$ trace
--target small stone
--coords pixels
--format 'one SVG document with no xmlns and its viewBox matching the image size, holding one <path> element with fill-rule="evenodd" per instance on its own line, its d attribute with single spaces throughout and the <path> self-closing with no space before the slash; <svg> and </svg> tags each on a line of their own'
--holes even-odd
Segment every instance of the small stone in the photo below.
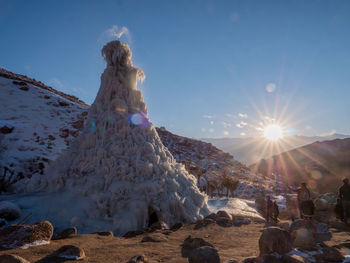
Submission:
<svg viewBox="0 0 350 263">
<path fill-rule="evenodd" d="M 55 239 L 63 239 L 71 237 L 77 235 L 77 231 L 76 227 L 71 227 L 69 228 L 68 228 L 59 233 Z"/>
<path fill-rule="evenodd" d="M 141 241 L 142 242 L 160 242 L 168 240 L 163 236 L 153 235 L 147 235 L 143 237 Z"/>
<path fill-rule="evenodd" d="M 109 236 L 114 237 L 114 235 L 112 231 L 97 231 L 99 232 L 95 232 L 91 234 L 96 234 L 102 236 Z"/>
<path fill-rule="evenodd" d="M 153 223 L 150 228 L 153 229 L 158 229 L 162 230 L 169 229 L 169 227 L 166 223 L 162 221 L 158 221 L 158 222 Z"/>
<path fill-rule="evenodd" d="M 147 260 L 146 256 L 142 255 L 138 255 L 133 257 L 128 261 L 126 262 L 128 263 L 148 263 L 148 258 Z"/>
</svg>

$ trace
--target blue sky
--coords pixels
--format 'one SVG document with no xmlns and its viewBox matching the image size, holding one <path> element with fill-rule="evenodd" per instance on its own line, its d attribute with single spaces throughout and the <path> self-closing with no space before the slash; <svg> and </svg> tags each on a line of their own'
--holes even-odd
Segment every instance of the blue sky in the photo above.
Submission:
<svg viewBox="0 0 350 263">
<path fill-rule="evenodd" d="M 129 44 L 133 52 L 134 64 L 144 70 L 146 78 L 141 88 L 153 123 L 181 135 L 198 138 L 209 137 L 239 137 L 259 135 L 262 126 L 274 121 L 280 123 L 289 134 L 318 135 L 334 132 L 350 134 L 350 1 L 193 1 L 39 1 L 0 0 L 0 67 L 35 78 L 58 89 L 92 103 L 100 85 L 100 76 L 105 66 L 100 50 L 103 44 L 113 39 L 125 27 L 121 40 Z"/>
</svg>

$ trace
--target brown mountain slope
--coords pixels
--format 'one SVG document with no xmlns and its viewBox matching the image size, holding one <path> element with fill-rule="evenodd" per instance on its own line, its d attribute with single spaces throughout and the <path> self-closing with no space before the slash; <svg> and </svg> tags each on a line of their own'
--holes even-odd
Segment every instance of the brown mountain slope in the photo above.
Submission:
<svg viewBox="0 0 350 263">
<path fill-rule="evenodd" d="M 260 173 L 265 174 L 273 177 L 277 177 L 285 183 L 290 184 L 297 184 L 303 181 L 307 182 L 311 189 L 317 192 L 323 193 L 325 192 L 336 191 L 339 186 L 343 177 L 350 177 L 350 138 L 345 139 L 338 139 L 330 141 L 321 142 L 317 142 L 289 151 L 283 153 L 261 161 L 250 167 Z"/>
</svg>

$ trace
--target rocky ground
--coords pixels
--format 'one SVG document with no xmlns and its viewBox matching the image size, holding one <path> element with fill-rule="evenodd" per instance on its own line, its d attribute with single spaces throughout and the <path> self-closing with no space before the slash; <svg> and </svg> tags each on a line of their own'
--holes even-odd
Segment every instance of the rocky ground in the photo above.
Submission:
<svg viewBox="0 0 350 263">
<path fill-rule="evenodd" d="M 178 225 L 169 230 L 159 224 L 151 229 L 140 231 L 130 231 L 122 237 L 114 237 L 110 231 L 88 234 L 76 234 L 76 229 L 72 228 L 67 230 L 59 235 L 55 234 L 53 239 L 48 242 L 41 242 L 41 245 L 24 248 L 7 249 L 3 245 L 4 237 L 7 231 L 0 231 L 0 246 L 3 246 L 0 252 L 0 262 L 27 262 L 25 261 L 4 261 L 4 255 L 13 255 L 18 256 L 30 262 L 73 262 L 80 258 L 84 262 L 119 262 L 123 263 L 140 262 L 160 262 L 179 263 L 183 262 L 206 263 L 263 262 L 267 263 L 336 262 L 349 262 L 346 257 L 349 253 L 350 244 L 349 239 L 350 228 L 337 221 L 329 222 L 330 229 L 326 231 L 327 238 L 316 233 L 316 239 L 310 239 L 304 230 L 317 226 L 316 222 L 310 225 L 310 221 L 303 220 L 293 222 L 284 220 L 275 225 L 268 225 L 261 220 L 238 217 L 232 217 L 225 212 L 221 211 L 193 224 L 184 226 Z M 39 225 L 45 226 L 43 231 L 35 230 L 32 235 L 39 239 L 45 239 L 54 232 L 45 221 Z M 298 231 L 302 231 L 302 242 Z M 21 239 L 17 237 L 17 242 Z"/>
</svg>

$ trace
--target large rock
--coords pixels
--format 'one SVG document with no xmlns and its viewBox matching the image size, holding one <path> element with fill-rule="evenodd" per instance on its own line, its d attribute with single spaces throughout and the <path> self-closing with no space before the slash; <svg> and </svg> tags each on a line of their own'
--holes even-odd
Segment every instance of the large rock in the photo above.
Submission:
<svg viewBox="0 0 350 263">
<path fill-rule="evenodd" d="M 317 255 L 315 256 L 316 260 L 317 263 L 321 263 L 340 262 L 345 262 L 344 260 L 344 256 L 336 249 L 337 248 L 324 246 L 322 249 L 322 254 Z"/>
<path fill-rule="evenodd" d="M 79 247 L 72 245 L 64 245 L 56 251 L 49 256 L 53 258 L 58 258 L 70 260 L 80 260 L 85 258 L 85 254 L 84 250 Z"/>
<path fill-rule="evenodd" d="M 29 225 L 12 225 L 1 230 L 0 233 L 0 247 L 6 248 L 27 247 L 25 246 L 37 245 L 49 242 L 51 240 L 53 233 L 53 227 L 50 222 L 46 221 L 41 222 Z"/>
<path fill-rule="evenodd" d="M 322 198 L 318 198 L 314 200 L 315 208 L 318 211 L 325 211 L 331 208 L 331 206 L 328 202 L 328 201 Z"/>
<path fill-rule="evenodd" d="M 220 263 L 220 258 L 218 252 L 215 248 L 208 246 L 202 246 L 204 247 L 200 247 L 194 250 L 193 251 L 189 257 L 188 260 L 189 263 Z"/>
<path fill-rule="evenodd" d="M 8 221 L 15 220 L 21 216 L 21 211 L 19 207 L 15 204 L 11 202 L 7 201 L 1 201 L 0 204 L 0 218 L 2 218 L 8 220 Z"/>
<path fill-rule="evenodd" d="M 184 257 L 188 257 L 191 255 L 192 251 L 200 247 L 206 246 L 213 247 L 214 247 L 213 245 L 201 238 L 193 238 L 190 236 L 188 236 L 184 241 L 182 245 L 182 256 Z"/>
<path fill-rule="evenodd" d="M 293 246 L 297 248 L 306 249 L 312 249 L 316 244 L 316 235 L 317 229 L 314 221 L 309 220 L 305 220 L 301 219 L 293 222 L 290 227 L 290 231 L 293 242 Z"/>
<path fill-rule="evenodd" d="M 290 234 L 286 231 L 279 228 L 273 227 L 269 227 L 271 228 L 264 229 L 259 239 L 259 245 L 260 255 L 273 253 L 277 253 L 281 255 L 285 254 L 291 251 L 293 248 L 292 240 Z"/>
<path fill-rule="evenodd" d="M 15 255 L 7 254 L 3 254 L 5 255 L 0 255 L 0 263 L 30 263 L 30 262 L 19 256 Z"/>
</svg>

